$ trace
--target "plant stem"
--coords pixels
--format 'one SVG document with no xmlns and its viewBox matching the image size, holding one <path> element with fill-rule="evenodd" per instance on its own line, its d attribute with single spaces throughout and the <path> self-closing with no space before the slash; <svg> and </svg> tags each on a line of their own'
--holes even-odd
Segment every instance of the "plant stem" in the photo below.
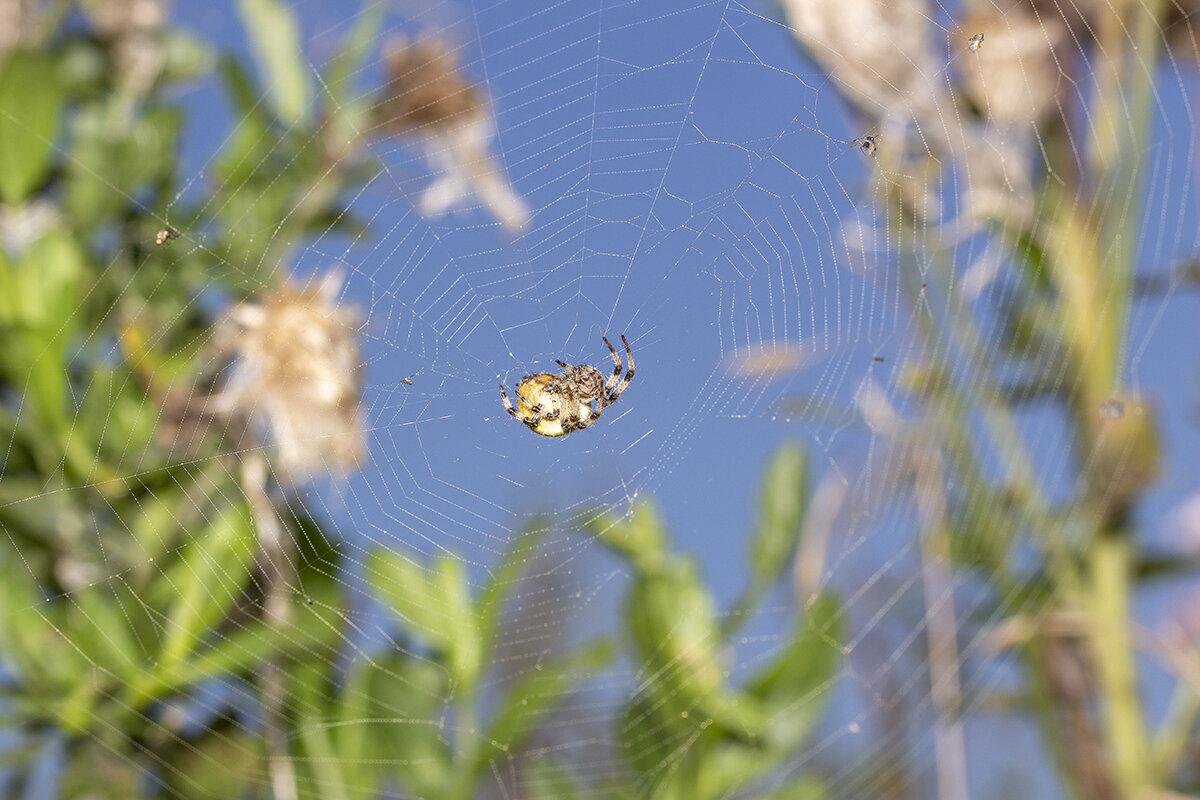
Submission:
<svg viewBox="0 0 1200 800">
<path fill-rule="evenodd" d="M 1129 624 L 1129 543 L 1126 536 L 1105 532 L 1096 538 L 1090 555 L 1093 625 L 1091 638 L 1097 671 L 1103 693 L 1106 731 L 1114 775 L 1123 797 L 1130 797 L 1147 784 L 1146 735 L 1136 682 L 1132 637 Z"/>
</svg>

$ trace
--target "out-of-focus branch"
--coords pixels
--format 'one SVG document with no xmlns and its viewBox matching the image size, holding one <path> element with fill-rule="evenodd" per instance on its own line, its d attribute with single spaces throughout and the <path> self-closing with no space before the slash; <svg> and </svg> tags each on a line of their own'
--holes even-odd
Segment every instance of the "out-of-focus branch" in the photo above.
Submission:
<svg viewBox="0 0 1200 800">
<path fill-rule="evenodd" d="M 282 627 L 290 622 L 290 608 L 287 585 L 292 563 L 290 548 L 275 508 L 266 492 L 267 462 L 261 451 L 253 450 L 243 457 L 242 468 L 243 491 L 252 509 L 258 534 L 264 590 L 264 619 L 273 626 Z M 283 657 L 278 655 L 264 666 L 261 679 L 264 731 L 274 800 L 297 800 L 298 795 L 295 772 L 287 746 L 286 720 L 284 714 L 287 692 L 287 673 L 281 661 Z"/>
<path fill-rule="evenodd" d="M 920 528 L 920 542 L 931 693 L 936 719 L 934 727 L 938 796 L 944 800 L 967 797 L 966 756 L 961 717 L 961 690 L 953 582 L 949 573 L 949 551 L 945 479 L 940 451 L 935 445 L 917 447 L 912 456 L 915 479 L 915 496 Z"/>
</svg>

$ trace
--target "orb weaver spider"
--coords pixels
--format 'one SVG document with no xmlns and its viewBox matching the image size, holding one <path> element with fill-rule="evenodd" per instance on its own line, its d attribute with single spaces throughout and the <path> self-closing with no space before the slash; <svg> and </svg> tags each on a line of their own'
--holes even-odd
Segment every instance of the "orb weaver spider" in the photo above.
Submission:
<svg viewBox="0 0 1200 800">
<path fill-rule="evenodd" d="M 516 387 L 517 407 L 513 406 L 503 384 L 499 385 L 503 401 L 508 413 L 522 422 L 537 434 L 555 438 L 588 427 L 600 416 L 602 410 L 615 402 L 634 377 L 634 363 L 627 337 L 621 335 L 629 368 L 622 377 L 623 365 L 617 352 L 607 338 L 602 337 L 611 354 L 615 368 L 607 380 L 599 370 L 588 364 L 573 366 L 561 360 L 555 362 L 566 370 L 559 374 L 541 373 L 524 376 Z"/>
</svg>

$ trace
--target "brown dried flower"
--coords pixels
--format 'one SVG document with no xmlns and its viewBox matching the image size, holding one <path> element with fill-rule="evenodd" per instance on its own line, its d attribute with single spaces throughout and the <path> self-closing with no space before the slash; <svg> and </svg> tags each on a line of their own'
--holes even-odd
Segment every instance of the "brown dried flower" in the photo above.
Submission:
<svg viewBox="0 0 1200 800">
<path fill-rule="evenodd" d="M 36 0 L 8 0 L 0 3 L 0 60 L 12 50 L 32 42 L 37 32 L 39 20 L 44 10 Z"/>
<path fill-rule="evenodd" d="M 131 118 L 134 105 L 146 95 L 159 75 L 163 64 L 162 33 L 167 17 L 167 0 L 89 0 L 84 6 L 98 34 L 112 43 L 112 52 L 116 74 L 121 90 L 119 114 L 125 121 Z"/>
<path fill-rule="evenodd" d="M 384 101 L 379 108 L 380 124 L 397 134 L 419 132 L 429 135 L 435 129 L 457 126 L 488 115 L 486 99 L 466 78 L 459 68 L 455 54 L 440 40 L 431 37 L 410 42 L 402 37 L 394 37 L 385 45 L 384 57 L 387 80 L 384 90 Z"/>
<path fill-rule="evenodd" d="M 217 339 L 221 354 L 232 362 L 217 394 L 209 398 L 209 408 L 222 416 L 245 419 L 265 433 L 277 452 L 270 460 L 277 473 L 296 478 L 347 471 L 360 465 L 365 451 L 360 399 L 361 357 L 355 334 L 357 315 L 337 303 L 343 277 L 332 272 L 314 285 L 299 289 L 286 285 L 235 306 L 218 326 Z"/>
<path fill-rule="evenodd" d="M 453 53 L 442 40 L 430 37 L 411 41 L 396 37 L 385 46 L 385 66 L 388 77 L 377 113 L 379 126 L 396 135 L 415 135 L 420 137 L 427 159 L 437 178 L 424 192 L 419 203 L 420 210 L 426 217 L 437 217 L 473 193 L 506 228 L 519 229 L 529 220 L 528 207 L 513 191 L 487 152 L 494 132 L 486 96 L 472 84 L 461 70 Z"/>
</svg>

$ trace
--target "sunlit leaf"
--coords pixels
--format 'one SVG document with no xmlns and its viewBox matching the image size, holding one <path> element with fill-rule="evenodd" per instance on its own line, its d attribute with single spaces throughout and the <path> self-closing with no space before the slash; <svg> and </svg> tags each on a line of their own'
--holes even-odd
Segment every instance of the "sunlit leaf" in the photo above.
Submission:
<svg viewBox="0 0 1200 800">
<path fill-rule="evenodd" d="M 252 44 L 254 54 L 262 74 L 269 101 L 281 120 L 290 125 L 299 122 L 306 113 L 311 101 L 310 78 L 302 47 L 299 24 L 293 10 L 278 0 L 238 0 L 239 12 Z"/>
<path fill-rule="evenodd" d="M 60 109 L 64 99 L 56 73 L 54 61 L 46 54 L 14 50 L 0 68 L 0 199 L 11 206 L 20 203 L 44 180 L 50 165 L 54 135 Z"/>
<path fill-rule="evenodd" d="M 427 569 L 399 553 L 377 549 L 368 559 L 368 575 L 384 603 L 411 635 L 430 644 L 447 658 L 447 666 L 468 693 L 479 675 L 483 650 L 463 562 L 449 556 L 437 558 Z"/>
<path fill-rule="evenodd" d="M 548 529 L 548 522 L 543 519 L 537 519 L 515 536 L 503 556 L 481 588 L 477 604 L 479 611 L 479 633 L 481 642 L 486 649 L 490 650 L 503 607 L 504 602 L 525 570 Z"/>
<path fill-rule="evenodd" d="M 478 775 L 489 760 L 496 757 L 507 758 L 517 751 L 550 711 L 565 700 L 576 684 L 585 684 L 592 673 L 611 660 L 615 653 L 614 646 L 600 640 L 533 669 L 510 686 L 488 729 L 486 740 L 492 746 L 483 751 L 479 760 L 474 766 L 474 774 Z"/>
<path fill-rule="evenodd" d="M 647 569 L 658 563 L 666 549 L 667 533 L 654 505 L 649 502 L 639 502 L 632 509 L 628 516 L 621 518 L 600 514 L 587 522 L 587 528 L 597 539 L 599 543 L 612 550 L 631 559 L 635 563 Z"/>
<path fill-rule="evenodd" d="M 169 671 L 205 638 L 206 631 L 232 606 L 245 590 L 258 548 L 257 540 L 248 509 L 240 505 L 229 505 L 184 548 L 181 559 L 162 577 L 165 585 L 170 586 L 174 599 L 167 615 L 165 637 L 159 660 L 160 668 Z"/>
<path fill-rule="evenodd" d="M 759 583 L 771 583 L 788 565 L 788 558 L 793 548 L 800 529 L 807 502 L 807 459 L 803 448 L 789 443 L 778 449 L 770 461 L 763 479 L 760 498 L 760 521 L 751 543 L 752 580 Z"/>
</svg>

